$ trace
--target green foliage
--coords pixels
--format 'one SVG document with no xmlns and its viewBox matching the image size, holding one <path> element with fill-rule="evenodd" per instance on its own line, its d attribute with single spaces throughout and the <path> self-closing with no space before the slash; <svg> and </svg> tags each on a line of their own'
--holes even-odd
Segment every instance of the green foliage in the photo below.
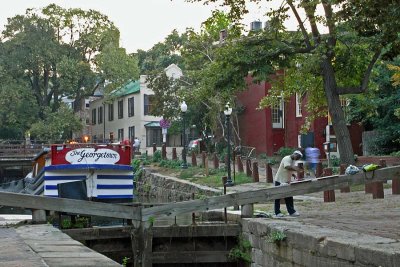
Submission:
<svg viewBox="0 0 400 267">
<path fill-rule="evenodd" d="M 155 221 L 155 217 L 151 216 L 152 217 L 149 217 L 148 221 L 151 226 L 153 225 Z"/>
<path fill-rule="evenodd" d="M 267 163 L 271 165 L 278 164 L 279 162 L 276 158 L 272 157 L 268 157 L 265 153 L 263 153 L 259 155 L 258 158 L 265 161 Z"/>
<path fill-rule="evenodd" d="M 22 136 L 31 126 L 34 122 L 38 122 L 33 127 L 37 134 L 55 140 L 57 134 L 64 136 L 70 136 L 70 131 L 75 129 L 68 124 L 61 134 L 59 126 L 53 125 L 50 133 L 45 133 L 43 129 L 48 123 L 52 113 L 62 113 L 62 98 L 69 97 L 74 103 L 75 112 L 81 111 L 83 99 L 92 95 L 99 86 L 116 87 L 131 79 L 137 79 L 139 74 L 136 57 L 126 55 L 125 50 L 119 47 L 119 31 L 107 17 L 96 11 L 92 10 L 87 11 L 76 8 L 66 9 L 53 4 L 40 9 L 27 9 L 25 14 L 15 16 L 9 19 L 1 36 L 0 48 L 0 78 L 3 82 L 0 86 L 0 99 L 4 99 L 0 105 L 0 136 L 3 130 L 18 133 L 17 136 Z M 8 107 L 8 114 L 3 116 L 3 108 Z"/>
<path fill-rule="evenodd" d="M 165 159 L 167 160 L 161 160 L 159 164 L 160 167 L 163 167 L 171 169 L 177 169 L 181 167 L 182 161 L 176 160 L 171 160 Z"/>
<path fill-rule="evenodd" d="M 387 69 L 387 63 L 383 63 L 377 65 L 373 80 L 373 87 L 363 95 L 352 97 L 349 106 L 349 113 L 350 120 L 360 121 L 366 130 L 374 130 L 377 134 L 370 140 L 368 140 L 368 147 L 372 150 L 368 152 L 378 155 L 387 154 L 400 150 L 400 119 L 397 115 L 397 112 L 400 108 L 399 98 L 400 100 L 400 88 L 393 86 L 392 82 L 393 70 Z M 389 63 L 397 65 L 400 64 L 400 56 Z"/>
<path fill-rule="evenodd" d="M 160 150 L 156 150 L 154 153 L 152 158 L 152 162 L 160 162 L 162 158 L 162 155 Z"/>
<path fill-rule="evenodd" d="M 287 237 L 285 233 L 281 231 L 272 231 L 267 237 L 267 242 L 272 243 L 277 243 L 281 241 L 284 241 Z"/>
<path fill-rule="evenodd" d="M 397 152 L 393 152 L 389 155 L 396 157 L 400 157 L 400 151 L 395 151 Z"/>
<path fill-rule="evenodd" d="M 251 255 L 251 251 L 252 247 L 249 241 L 247 240 L 241 235 L 238 239 L 238 243 L 235 247 L 230 250 L 229 254 L 229 258 L 233 260 L 243 260 L 244 262 L 251 263 L 252 261 Z"/>
<path fill-rule="evenodd" d="M 296 149 L 297 148 L 285 147 L 281 147 L 278 151 L 278 155 L 281 157 L 288 156 L 286 155 L 291 155 Z"/>
<path fill-rule="evenodd" d="M 82 229 L 80 228 L 85 228 L 89 227 L 89 218 L 87 217 L 82 216 L 78 216 L 74 219 L 76 220 L 75 223 L 72 223 L 72 221 L 68 219 L 65 219 L 61 221 L 61 228 L 64 229 L 70 229 L 77 228 Z"/>
<path fill-rule="evenodd" d="M 48 140 L 53 142 L 55 141 L 68 139 L 72 137 L 72 132 L 78 131 L 82 129 L 82 124 L 79 118 L 66 106 L 62 105 L 60 109 L 56 112 L 50 112 L 47 108 L 44 114 L 44 120 L 39 121 L 33 124 L 30 129 L 31 135 L 40 140 Z"/>
<path fill-rule="evenodd" d="M 131 164 L 134 171 L 135 173 L 138 169 L 139 170 L 141 164 L 141 160 L 139 159 L 133 159 L 132 162 L 132 164 Z"/>
<path fill-rule="evenodd" d="M 130 258 L 125 256 L 122 260 L 122 265 L 123 267 L 127 267 L 128 262 L 130 259 Z"/>
<path fill-rule="evenodd" d="M 340 165 L 340 158 L 339 158 L 335 155 L 331 155 L 330 158 L 330 162 L 331 166 L 335 167 L 339 167 Z"/>
</svg>

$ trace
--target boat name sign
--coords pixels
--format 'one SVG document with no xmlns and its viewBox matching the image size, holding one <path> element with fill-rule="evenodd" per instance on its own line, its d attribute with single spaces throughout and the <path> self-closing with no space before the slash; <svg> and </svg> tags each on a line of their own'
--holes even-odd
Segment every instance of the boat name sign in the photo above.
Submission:
<svg viewBox="0 0 400 267">
<path fill-rule="evenodd" d="M 119 161 L 120 157 L 119 153 L 113 150 L 109 149 L 82 148 L 72 150 L 66 154 L 65 159 L 72 164 L 113 164 Z"/>
</svg>

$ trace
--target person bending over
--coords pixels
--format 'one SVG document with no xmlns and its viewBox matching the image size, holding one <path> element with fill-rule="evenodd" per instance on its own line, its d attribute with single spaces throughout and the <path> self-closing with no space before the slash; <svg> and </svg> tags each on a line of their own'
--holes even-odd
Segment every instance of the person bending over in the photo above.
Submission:
<svg viewBox="0 0 400 267">
<path fill-rule="evenodd" d="M 278 186 L 290 184 L 292 172 L 300 170 L 296 165 L 295 167 L 295 161 L 303 157 L 302 153 L 297 150 L 290 155 L 283 157 L 280 164 L 277 172 L 274 179 L 274 186 Z M 294 202 L 293 197 L 286 197 L 285 202 L 287 210 L 290 216 L 299 216 L 299 214 L 294 208 Z M 280 199 L 275 199 L 274 210 L 276 217 L 285 217 L 281 212 L 280 207 Z"/>
</svg>

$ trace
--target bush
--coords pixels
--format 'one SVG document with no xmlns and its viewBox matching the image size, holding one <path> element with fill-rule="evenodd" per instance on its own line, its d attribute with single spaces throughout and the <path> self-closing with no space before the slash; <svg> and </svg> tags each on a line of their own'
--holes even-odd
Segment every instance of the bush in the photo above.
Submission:
<svg viewBox="0 0 400 267">
<path fill-rule="evenodd" d="M 175 169 L 180 168 L 180 167 L 182 163 L 181 161 L 175 160 L 171 160 L 165 159 L 167 160 L 161 160 L 159 166 L 162 167 L 173 169 Z"/>
<path fill-rule="evenodd" d="M 400 151 L 395 151 L 397 152 L 393 152 L 389 155 L 396 157 L 400 157 Z"/>
<path fill-rule="evenodd" d="M 156 150 L 153 155 L 152 162 L 160 162 L 162 158 L 161 152 L 160 150 Z"/>
<path fill-rule="evenodd" d="M 338 156 L 333 155 L 331 156 L 330 157 L 330 162 L 331 166 L 335 167 L 339 167 L 340 165 L 340 158 L 336 157 Z"/>
<path fill-rule="evenodd" d="M 277 152 L 279 156 L 284 157 L 288 155 L 290 155 L 297 149 L 295 148 L 286 147 L 282 147 L 277 151 L 279 152 Z"/>
</svg>

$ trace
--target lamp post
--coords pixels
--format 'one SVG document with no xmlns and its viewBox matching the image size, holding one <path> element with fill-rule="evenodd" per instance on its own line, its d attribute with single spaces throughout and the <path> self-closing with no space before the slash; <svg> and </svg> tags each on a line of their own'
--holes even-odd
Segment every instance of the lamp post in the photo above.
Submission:
<svg viewBox="0 0 400 267">
<path fill-rule="evenodd" d="M 184 100 L 180 106 L 182 114 L 182 118 L 183 130 L 182 129 L 183 137 L 183 143 L 182 158 L 183 162 L 181 166 L 182 169 L 186 169 L 188 168 L 186 158 L 186 144 L 185 127 L 185 114 L 187 110 L 187 105 Z"/>
<path fill-rule="evenodd" d="M 227 149 L 227 170 L 228 174 L 227 181 L 225 185 L 228 186 L 234 186 L 234 182 L 232 181 L 231 174 L 231 166 L 230 153 L 231 155 L 230 148 L 230 116 L 232 113 L 232 108 L 230 107 L 230 103 L 228 102 L 225 106 L 224 113 L 226 117 L 227 135 L 227 140 L 228 144 Z"/>
</svg>

